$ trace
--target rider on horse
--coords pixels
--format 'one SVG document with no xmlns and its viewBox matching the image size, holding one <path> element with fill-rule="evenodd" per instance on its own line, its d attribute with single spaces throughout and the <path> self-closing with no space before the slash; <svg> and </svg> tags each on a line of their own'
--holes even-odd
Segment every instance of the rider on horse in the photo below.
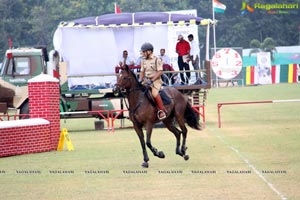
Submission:
<svg viewBox="0 0 300 200">
<path fill-rule="evenodd" d="M 152 94 L 159 110 L 157 114 L 158 118 L 161 120 L 166 118 L 166 115 L 164 106 L 162 100 L 160 96 L 159 91 L 163 82 L 162 81 L 161 76 L 163 72 L 163 64 L 161 60 L 157 57 L 153 55 L 153 45 L 150 43 L 144 43 L 141 47 L 141 51 L 143 54 L 144 58 L 141 62 L 141 69 L 140 80 L 144 86 L 145 84 L 150 85 Z"/>
</svg>

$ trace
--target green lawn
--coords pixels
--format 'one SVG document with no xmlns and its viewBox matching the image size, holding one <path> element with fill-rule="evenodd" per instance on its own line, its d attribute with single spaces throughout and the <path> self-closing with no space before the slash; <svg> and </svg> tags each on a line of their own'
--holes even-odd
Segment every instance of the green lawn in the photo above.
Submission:
<svg viewBox="0 0 300 200">
<path fill-rule="evenodd" d="M 175 137 L 164 128 L 155 128 L 152 137 L 152 142 L 155 147 L 164 151 L 166 158 L 162 159 L 155 157 L 148 151 L 150 160 L 148 169 L 142 169 L 140 165 L 143 157 L 138 139 L 133 129 L 129 128 L 116 130 L 113 134 L 105 131 L 94 131 L 94 119 L 76 119 L 61 121 L 61 127 L 69 130 L 70 137 L 75 147 L 75 151 L 52 152 L 0 158 L 0 177 L 1 199 L 51 199 L 55 200 L 74 199 L 152 199 L 282 199 L 300 199 L 299 187 L 300 183 L 300 102 L 229 106 L 222 107 L 222 128 L 218 128 L 217 107 L 217 102 L 286 99 L 300 99 L 300 84 L 281 84 L 273 85 L 249 87 L 215 88 L 209 90 L 206 109 L 207 122 L 206 127 L 202 132 L 189 129 L 187 144 L 190 158 L 187 162 L 175 154 Z M 126 121 L 125 126 L 131 126 L 130 122 Z"/>
</svg>

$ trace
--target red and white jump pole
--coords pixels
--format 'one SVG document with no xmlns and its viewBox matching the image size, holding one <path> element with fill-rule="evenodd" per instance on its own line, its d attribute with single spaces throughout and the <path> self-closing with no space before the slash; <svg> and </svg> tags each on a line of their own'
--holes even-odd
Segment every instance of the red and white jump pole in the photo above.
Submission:
<svg viewBox="0 0 300 200">
<path fill-rule="evenodd" d="M 218 114 L 218 127 L 221 128 L 221 107 L 224 105 L 230 105 L 247 104 L 254 104 L 271 103 L 281 103 L 296 102 L 300 102 L 300 99 L 292 99 L 288 100 L 272 100 L 256 101 L 250 101 L 234 102 L 221 102 L 217 104 Z"/>
</svg>

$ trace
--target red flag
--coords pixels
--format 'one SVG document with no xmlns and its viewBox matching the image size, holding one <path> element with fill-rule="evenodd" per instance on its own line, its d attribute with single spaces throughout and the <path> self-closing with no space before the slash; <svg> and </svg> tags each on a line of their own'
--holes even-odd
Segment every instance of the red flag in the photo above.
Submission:
<svg viewBox="0 0 300 200">
<path fill-rule="evenodd" d="M 116 3 L 115 4 L 115 14 L 121 13 L 121 9 L 118 7 Z"/>
<path fill-rule="evenodd" d="M 57 78 L 58 80 L 60 77 L 60 75 L 58 71 L 54 70 L 53 71 L 53 77 Z"/>
<path fill-rule="evenodd" d="M 8 42 L 9 48 L 12 49 L 13 43 L 12 44 L 12 39 L 10 38 L 9 37 Z"/>
</svg>

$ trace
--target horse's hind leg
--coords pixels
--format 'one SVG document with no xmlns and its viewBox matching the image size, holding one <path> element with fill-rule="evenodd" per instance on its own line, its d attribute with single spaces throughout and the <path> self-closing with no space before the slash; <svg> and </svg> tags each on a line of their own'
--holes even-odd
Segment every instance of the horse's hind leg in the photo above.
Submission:
<svg viewBox="0 0 300 200">
<path fill-rule="evenodd" d="M 185 160 L 188 160 L 189 158 L 189 157 L 186 153 L 187 148 L 186 146 L 187 130 L 187 129 L 183 121 L 178 121 L 179 127 L 180 127 L 183 138 L 182 141 L 181 151 Z"/>
<path fill-rule="evenodd" d="M 184 159 L 187 160 L 189 159 L 189 157 L 186 153 L 187 148 L 186 145 L 187 131 L 187 129 L 185 125 L 182 125 L 185 127 L 181 128 L 182 130 L 182 134 L 183 138 L 182 143 L 181 150 L 183 154 Z"/>
<path fill-rule="evenodd" d="M 182 115 L 183 111 L 182 112 L 178 111 L 179 112 L 175 112 L 175 117 L 179 126 L 181 130 L 181 131 L 176 128 L 171 122 L 170 124 L 170 128 L 172 129 L 168 129 L 171 131 L 175 134 L 176 138 L 179 138 L 179 144 L 177 139 L 177 145 L 180 145 L 180 133 L 183 136 L 181 150 L 179 146 L 177 146 L 176 151 L 176 153 L 182 156 L 186 160 L 190 159 L 188 155 L 186 155 L 187 146 L 186 148 L 187 129 L 185 125 L 185 123 L 184 119 Z M 172 131 L 173 129 L 175 131 Z M 176 135 L 179 134 L 179 136 Z"/>
<path fill-rule="evenodd" d="M 153 145 L 152 147 L 151 138 L 153 127 L 152 123 L 151 125 L 147 125 L 146 128 L 147 135 L 146 144 L 148 148 L 152 151 L 153 155 L 158 157 L 161 158 L 165 158 L 165 156 L 163 152 L 162 151 L 158 151 Z"/>
<path fill-rule="evenodd" d="M 181 131 L 178 129 L 176 127 L 173 123 L 173 119 L 167 119 L 169 120 L 165 120 L 164 123 L 165 125 L 168 129 L 170 131 L 175 135 L 176 139 L 176 154 L 181 155 L 179 156 L 184 156 L 184 155 L 181 149 L 180 148 Z"/>
</svg>

